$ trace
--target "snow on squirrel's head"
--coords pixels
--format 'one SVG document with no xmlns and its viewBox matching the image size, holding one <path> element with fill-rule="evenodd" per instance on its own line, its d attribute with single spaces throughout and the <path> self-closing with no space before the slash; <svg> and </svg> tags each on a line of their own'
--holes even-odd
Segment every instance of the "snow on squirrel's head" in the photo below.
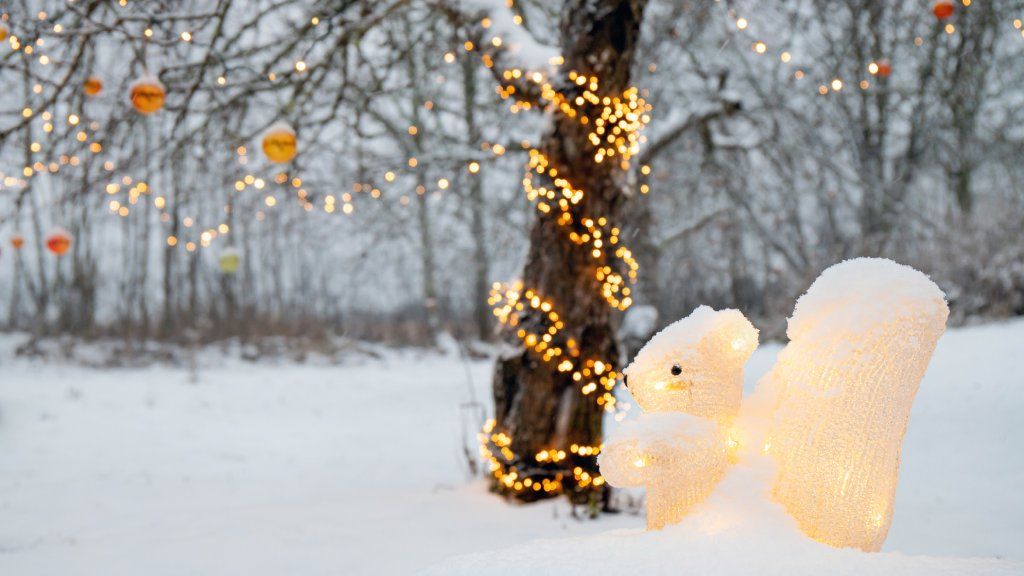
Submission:
<svg viewBox="0 0 1024 576">
<path fill-rule="evenodd" d="M 654 336 L 639 352 L 631 364 L 624 370 L 627 387 L 638 404 L 645 412 L 680 412 L 706 418 L 730 418 L 738 412 L 742 391 L 743 366 L 758 344 L 758 331 L 739 311 L 731 309 L 717 311 L 702 305 L 687 317 L 668 326 Z"/>
</svg>

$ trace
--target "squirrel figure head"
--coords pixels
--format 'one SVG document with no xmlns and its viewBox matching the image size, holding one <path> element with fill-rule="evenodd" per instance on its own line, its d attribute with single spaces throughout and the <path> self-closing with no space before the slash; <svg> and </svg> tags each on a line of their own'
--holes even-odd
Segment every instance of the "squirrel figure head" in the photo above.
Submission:
<svg viewBox="0 0 1024 576">
<path fill-rule="evenodd" d="M 687 317 L 668 326 L 654 336 L 637 354 L 633 361 L 624 371 L 627 386 L 636 402 L 646 412 L 679 412 L 710 419 L 729 419 L 738 413 L 742 392 L 743 366 L 758 345 L 758 332 L 740 311 L 729 309 L 718 311 L 702 305 Z"/>
</svg>

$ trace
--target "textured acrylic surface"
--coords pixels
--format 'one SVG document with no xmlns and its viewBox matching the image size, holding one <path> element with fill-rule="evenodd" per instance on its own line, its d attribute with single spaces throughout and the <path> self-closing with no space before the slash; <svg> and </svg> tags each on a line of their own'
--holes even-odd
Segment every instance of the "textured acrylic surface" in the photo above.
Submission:
<svg viewBox="0 0 1024 576">
<path fill-rule="evenodd" d="M 740 312 L 732 309 L 717 311 L 702 305 L 687 317 L 670 325 L 658 333 L 644 346 L 624 372 L 628 376 L 627 385 L 634 399 L 645 412 L 678 412 L 726 421 L 738 412 L 742 391 L 743 365 L 757 346 L 758 332 Z"/>
<path fill-rule="evenodd" d="M 608 441 L 599 459 L 601 472 L 608 482 L 617 486 L 645 486 L 647 490 L 647 529 L 657 529 L 680 521 L 693 505 L 706 499 L 723 474 L 728 463 L 726 441 L 723 429 L 712 421 L 684 414 L 672 413 L 648 413 L 633 421 L 624 423 Z"/>
<path fill-rule="evenodd" d="M 626 370 L 628 387 L 645 414 L 635 421 L 625 423 L 606 442 L 599 460 L 602 475 L 613 486 L 646 486 L 647 529 L 655 530 L 680 521 L 693 506 L 707 498 L 724 473 L 729 461 L 729 424 L 738 411 L 742 391 L 743 365 L 757 346 L 758 333 L 742 314 L 734 310 L 716 311 L 703 305 L 687 317 L 662 330 L 644 347 Z"/>
<path fill-rule="evenodd" d="M 942 292 L 920 272 L 884 259 L 856 259 L 828 268 L 799 301 L 789 324 L 790 341 L 763 383 L 776 394 L 776 408 L 764 449 L 777 460 L 779 471 L 772 495 L 796 518 L 801 529 L 812 538 L 834 546 L 879 550 L 886 536 L 892 516 L 902 441 L 914 397 L 949 313 Z"/>
</svg>

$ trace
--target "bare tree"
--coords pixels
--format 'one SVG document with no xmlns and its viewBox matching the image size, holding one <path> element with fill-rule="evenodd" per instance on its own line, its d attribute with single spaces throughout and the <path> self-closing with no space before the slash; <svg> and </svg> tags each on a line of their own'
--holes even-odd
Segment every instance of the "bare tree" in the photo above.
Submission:
<svg viewBox="0 0 1024 576">
<path fill-rule="evenodd" d="M 493 382 L 496 427 L 489 433 L 500 435 L 494 453 L 500 461 L 502 477 L 497 486 L 526 501 L 553 494 L 547 487 L 562 484 L 575 501 L 591 502 L 602 492 L 592 448 L 601 445 L 604 390 L 587 389 L 591 381 L 613 378 L 619 360 L 609 303 L 604 296 L 601 270 L 615 268 L 624 278 L 627 273 L 612 254 L 614 249 L 600 250 L 575 239 L 604 232 L 603 240 L 611 242 L 627 195 L 626 166 L 616 158 L 600 161 L 600 145 L 594 146 L 590 129 L 601 117 L 601 98 L 616 98 L 628 91 L 644 7 L 643 0 L 575 0 L 564 3 L 560 30 L 563 67 L 587 78 L 578 84 L 575 76 L 555 84 L 568 102 L 575 102 L 587 88 L 596 89 L 598 98 L 579 112 L 590 121 L 556 111 L 535 153 L 543 156 L 541 178 L 564 178 L 562 185 L 552 182 L 544 185 L 582 191 L 582 198 L 570 208 L 539 213 L 530 232 L 530 246 L 523 273 L 524 299 L 528 304 L 516 311 L 515 327 L 528 332 L 555 336 L 541 344 L 527 340 L 528 348 L 498 359 Z M 550 309 L 529 304 L 532 300 L 551 302 L 558 315 L 557 328 L 552 335 Z M 544 355 L 550 349 L 562 349 L 574 368 L 559 367 L 564 358 Z M 510 439 L 508 446 L 501 446 L 505 437 Z"/>
</svg>

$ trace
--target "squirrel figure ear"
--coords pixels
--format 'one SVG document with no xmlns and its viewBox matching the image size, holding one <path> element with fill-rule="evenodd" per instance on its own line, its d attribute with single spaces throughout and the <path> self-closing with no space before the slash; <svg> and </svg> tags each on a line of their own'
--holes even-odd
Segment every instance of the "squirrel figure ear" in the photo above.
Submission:
<svg viewBox="0 0 1024 576">
<path fill-rule="evenodd" d="M 724 357 L 732 359 L 737 362 L 738 366 L 742 367 L 759 345 L 759 332 L 745 316 L 737 310 L 731 309 L 719 311 L 719 327 L 707 335 L 712 339 L 710 345 L 721 350 Z"/>
</svg>

